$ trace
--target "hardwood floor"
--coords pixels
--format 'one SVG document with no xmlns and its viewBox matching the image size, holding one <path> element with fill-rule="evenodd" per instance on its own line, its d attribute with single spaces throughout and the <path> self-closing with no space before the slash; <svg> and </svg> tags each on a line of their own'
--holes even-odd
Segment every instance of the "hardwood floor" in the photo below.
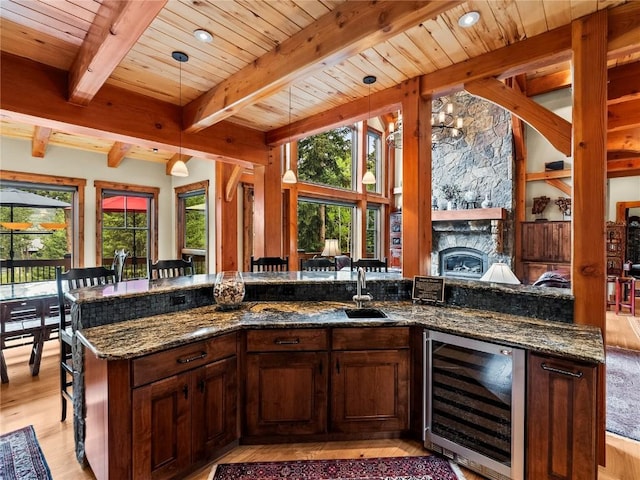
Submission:
<svg viewBox="0 0 640 480">
<path fill-rule="evenodd" d="M 31 377 L 27 364 L 28 348 L 24 347 L 4 350 L 11 382 L 0 387 L 0 433 L 5 433 L 32 423 L 54 479 L 77 480 L 89 480 L 95 478 L 90 468 L 82 469 L 75 459 L 72 422 L 70 418 L 60 423 L 60 401 L 58 391 L 58 346 L 55 340 L 46 342 L 39 376 Z M 360 442 L 340 442 L 246 446 L 239 446 L 217 461 L 221 463 L 280 460 L 344 458 L 415 455 L 424 454 L 421 443 L 412 441 L 386 440 L 368 440 Z M 600 467 L 598 479 L 603 480 L 634 480 L 640 478 L 640 442 L 607 434 L 607 468 Z M 607 312 L 607 343 L 640 350 L 640 338 L 633 332 L 628 315 L 617 315 Z M 186 480 L 206 480 L 212 467 L 208 466 L 190 476 Z M 482 477 L 465 470 L 467 480 L 478 480 Z"/>
</svg>

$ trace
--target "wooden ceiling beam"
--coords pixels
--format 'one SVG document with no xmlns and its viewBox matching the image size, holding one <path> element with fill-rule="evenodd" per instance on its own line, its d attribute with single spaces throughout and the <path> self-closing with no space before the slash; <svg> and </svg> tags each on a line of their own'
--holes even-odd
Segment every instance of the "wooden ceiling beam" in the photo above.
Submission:
<svg viewBox="0 0 640 480">
<path fill-rule="evenodd" d="M 464 83 L 488 77 L 506 78 L 548 66 L 571 60 L 571 25 L 566 25 L 561 27 L 453 65 L 423 76 L 421 84 L 421 95 L 426 96 L 431 95 L 438 96 L 461 90 Z M 637 40 L 640 36 L 640 2 L 631 2 L 626 4 L 607 10 L 608 33 L 607 54 L 608 59 L 618 58 L 640 50 L 640 44 Z"/>
<path fill-rule="evenodd" d="M 107 158 L 107 163 L 108 167 L 113 168 L 117 168 L 120 164 L 126 155 L 131 149 L 133 145 L 129 143 L 119 142 L 115 142 L 108 153 Z"/>
<path fill-rule="evenodd" d="M 436 71 L 422 76 L 421 91 L 421 96 L 438 96 L 462 90 L 464 83 L 489 77 L 507 77 L 516 76 L 540 68 L 570 60 L 571 56 L 571 25 L 566 25 L 550 31 L 524 40 Z"/>
<path fill-rule="evenodd" d="M 534 78 L 527 81 L 526 92 L 527 96 L 534 96 L 562 89 L 571 86 L 572 81 L 571 74 L 571 70 L 567 69 L 559 72 Z"/>
<path fill-rule="evenodd" d="M 286 40 L 269 52 L 220 83 L 215 87 L 185 106 L 184 123 L 187 132 L 197 132 L 235 114 L 243 108 L 259 101 L 286 87 L 291 82 L 332 66 L 389 39 L 429 18 L 434 18 L 441 13 L 464 2 L 458 1 L 436 1 L 414 2 L 381 1 L 377 2 L 345 2 Z"/>
<path fill-rule="evenodd" d="M 525 95 L 508 87 L 503 83 L 493 78 L 478 80 L 464 84 L 464 89 L 473 95 L 483 98 L 504 108 L 524 121 L 546 138 L 554 147 L 567 156 L 571 155 L 572 128 L 570 123 L 532 100 Z"/>
<path fill-rule="evenodd" d="M 51 128 L 44 127 L 40 126 L 36 126 L 33 133 L 32 142 L 32 157 L 44 158 L 45 152 L 47 148 L 52 130 Z"/>
<path fill-rule="evenodd" d="M 640 151 L 640 128 L 631 128 L 633 129 L 619 130 L 607 133 L 607 151 Z"/>
<path fill-rule="evenodd" d="M 0 111 L 7 119 L 24 123 L 37 124 L 67 133 L 86 135 L 152 148 L 157 148 L 177 153 L 181 152 L 200 158 L 246 165 L 267 163 L 268 155 L 264 133 L 229 122 L 221 122 L 206 132 L 180 135 L 181 110 L 178 106 L 106 84 L 100 90 L 88 106 L 81 107 L 70 104 L 66 99 L 66 72 L 20 57 L 2 52 L 0 56 L 0 96 L 2 100 Z"/>
<path fill-rule="evenodd" d="M 608 74 L 608 105 L 627 101 L 640 98 L 640 65 L 640 61 L 635 62 L 609 69 Z"/>
<path fill-rule="evenodd" d="M 357 122 L 367 118 L 379 116 L 400 110 L 402 105 L 402 91 L 403 83 L 397 85 L 373 94 L 369 97 L 362 98 L 303 119 L 294 123 L 277 128 L 266 133 L 266 141 L 268 145 L 272 146 L 296 140 L 324 131 Z"/>
<path fill-rule="evenodd" d="M 173 167 L 178 161 L 183 161 L 185 164 L 193 157 L 190 155 L 176 153 L 167 161 L 166 166 L 166 175 L 171 175 L 171 171 Z"/>
<path fill-rule="evenodd" d="M 636 157 L 622 160 L 609 160 L 607 163 L 607 178 L 616 178 L 630 176 L 640 176 L 640 153 L 638 153 Z"/>
<path fill-rule="evenodd" d="M 98 91 L 166 4 L 168 0 L 104 0 L 101 5 L 76 57 L 69 72 L 69 102 L 79 105 L 88 105 Z"/>
<path fill-rule="evenodd" d="M 607 128 L 608 132 L 636 128 L 640 128 L 640 97 L 639 99 L 621 103 L 612 104 L 608 106 L 608 124 Z M 640 81 L 638 83 L 640 86 Z"/>
</svg>

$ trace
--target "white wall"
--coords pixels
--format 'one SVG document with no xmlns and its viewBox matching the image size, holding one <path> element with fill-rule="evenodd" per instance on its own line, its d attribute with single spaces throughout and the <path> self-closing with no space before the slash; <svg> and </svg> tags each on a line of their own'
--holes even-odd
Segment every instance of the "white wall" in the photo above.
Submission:
<svg viewBox="0 0 640 480">
<path fill-rule="evenodd" d="M 549 142 L 530 126 L 525 125 L 525 137 L 527 153 L 527 172 L 543 172 L 545 162 L 564 160 L 566 169 L 572 169 L 572 157 L 566 157 L 552 146 Z M 608 179 L 607 184 L 607 220 L 615 221 L 616 211 L 616 202 L 623 201 L 640 201 L 640 175 L 630 177 Z M 554 202 L 559 197 L 567 196 L 559 190 L 543 181 L 527 182 L 526 200 L 527 220 L 534 220 L 535 216 L 530 213 L 534 197 L 545 195 L 551 199 L 544 213 L 544 217 L 550 220 L 563 220 L 562 214 Z M 571 122 L 572 104 L 572 92 L 569 88 L 534 97 L 534 100 L 565 119 Z M 571 186 L 571 177 L 562 180 Z"/>
<path fill-rule="evenodd" d="M 31 157 L 31 141 L 0 137 L 0 169 L 20 172 L 80 178 L 86 179 L 85 198 L 84 246 L 85 266 L 96 265 L 96 223 L 95 214 L 96 208 L 94 180 L 106 181 L 145 186 L 158 187 L 160 190 L 158 200 L 158 250 L 159 258 L 175 258 L 176 238 L 174 187 L 209 179 L 210 183 L 209 199 L 210 203 L 209 242 L 212 247 L 215 237 L 212 232 L 215 224 L 212 214 L 215 210 L 214 176 L 215 172 L 214 162 L 195 158 L 188 162 L 189 176 L 184 178 L 172 177 L 165 174 L 165 164 L 125 158 L 117 168 L 108 168 L 106 154 L 49 145 L 44 158 Z M 210 259 L 214 250 L 210 247 Z"/>
</svg>

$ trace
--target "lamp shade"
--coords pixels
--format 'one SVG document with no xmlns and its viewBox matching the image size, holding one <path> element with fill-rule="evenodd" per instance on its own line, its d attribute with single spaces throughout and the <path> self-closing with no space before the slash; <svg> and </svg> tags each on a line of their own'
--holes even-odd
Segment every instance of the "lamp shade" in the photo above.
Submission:
<svg viewBox="0 0 640 480">
<path fill-rule="evenodd" d="M 371 171 L 367 170 L 362 179 L 362 184 L 367 185 L 371 184 L 372 185 L 376 183 L 376 179 L 374 175 Z"/>
<path fill-rule="evenodd" d="M 297 183 L 297 179 L 295 174 L 292 169 L 287 169 L 282 178 L 282 182 L 286 184 L 293 184 Z"/>
<path fill-rule="evenodd" d="M 507 264 L 501 262 L 497 262 L 492 264 L 486 273 L 482 276 L 480 280 L 482 281 L 498 283 L 515 284 L 520 284 L 521 282 L 519 280 L 511 270 Z"/>
<path fill-rule="evenodd" d="M 340 255 L 341 253 L 338 241 L 338 239 L 325 239 L 325 243 L 324 248 L 320 256 L 327 257 L 334 257 Z"/>
<path fill-rule="evenodd" d="M 172 176 L 183 177 L 187 177 L 189 174 L 187 167 L 184 161 L 180 160 L 179 160 L 174 163 L 174 164 L 171 169 L 170 173 Z"/>
</svg>

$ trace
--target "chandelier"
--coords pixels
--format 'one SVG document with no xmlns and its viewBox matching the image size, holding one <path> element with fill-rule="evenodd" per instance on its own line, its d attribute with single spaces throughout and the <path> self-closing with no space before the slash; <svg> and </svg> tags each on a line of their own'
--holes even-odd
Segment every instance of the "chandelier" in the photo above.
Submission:
<svg viewBox="0 0 640 480">
<path fill-rule="evenodd" d="M 433 100 L 432 105 L 431 123 L 432 129 L 432 150 L 441 144 L 453 145 L 457 144 L 464 136 L 463 125 L 463 118 L 457 114 L 455 104 L 446 97 L 441 97 Z M 402 148 L 402 117 L 399 113 L 395 128 L 391 123 L 389 135 L 386 138 L 387 144 L 395 148 Z"/>
</svg>

